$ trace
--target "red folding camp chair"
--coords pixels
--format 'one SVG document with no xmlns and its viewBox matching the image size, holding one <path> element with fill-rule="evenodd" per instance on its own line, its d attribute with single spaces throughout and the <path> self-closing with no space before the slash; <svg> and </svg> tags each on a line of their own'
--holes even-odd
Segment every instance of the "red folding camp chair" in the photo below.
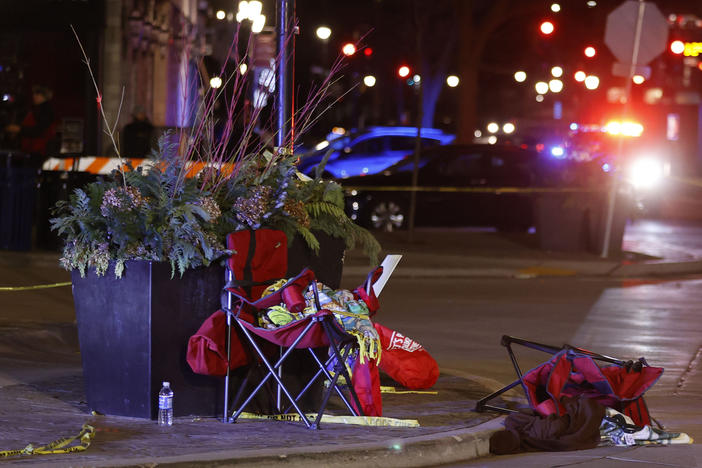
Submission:
<svg viewBox="0 0 702 468">
<path fill-rule="evenodd" d="M 287 414 L 294 408 L 308 428 L 317 430 L 331 395 L 336 392 L 352 415 L 357 416 L 362 414 L 358 397 L 352 386 L 344 388 L 337 383 L 342 376 L 346 382 L 351 382 L 345 363 L 351 352 L 358 347 L 357 340 L 342 329 L 331 312 L 320 307 L 314 273 L 307 269 L 288 281 L 274 293 L 260 298 L 262 290 L 285 273 L 286 267 L 268 268 L 262 274 L 259 266 L 264 263 L 271 244 L 278 242 L 276 235 L 263 235 L 255 240 L 253 234 L 232 233 L 228 237 L 228 247 L 235 252 L 227 263 L 228 277 L 223 298 L 223 309 L 227 316 L 228 337 L 227 356 L 231 359 L 232 342 L 230 330 L 233 322 L 241 333 L 241 340 L 251 352 L 252 361 L 264 374 L 257 386 L 253 389 L 242 403 L 238 404 L 242 393 L 246 391 L 252 372 L 248 372 L 235 399 L 233 413 L 229 414 L 229 366 L 225 380 L 224 413 L 226 422 L 235 422 L 259 391 L 273 379 L 279 390 L 275 408 L 282 414 Z M 313 289 L 317 312 L 278 328 L 272 329 L 257 327 L 256 316 L 272 306 L 285 303 L 292 312 L 300 312 L 305 306 L 303 294 L 308 287 Z M 300 392 L 294 396 L 282 375 L 283 364 L 291 358 L 294 349 L 307 349 L 318 369 Z M 310 420 L 301 409 L 300 400 L 322 375 L 330 382 L 324 392 L 314 422 Z M 314 350 L 321 347 L 329 347 L 329 353 L 326 361 L 318 356 Z M 290 405 L 283 410 L 280 392 L 285 395 Z M 271 343 L 280 349 L 279 357 L 269 350 Z M 243 251 L 247 251 L 245 262 L 241 262 Z M 283 273 L 272 279 L 271 273 Z"/>
<path fill-rule="evenodd" d="M 605 406 L 613 408 L 631 417 L 637 425 L 651 424 L 651 419 L 643 395 L 660 377 L 663 372 L 662 368 L 649 366 L 644 357 L 634 361 L 625 361 L 566 344 L 560 348 L 504 335 L 500 343 L 506 347 L 518 378 L 510 384 L 478 401 L 474 410 L 479 412 L 490 410 L 505 413 L 513 412 L 513 409 L 488 404 L 488 402 L 518 385 L 522 386 L 530 407 L 540 415 L 545 416 L 552 414 L 563 415 L 565 410 L 560 401 L 563 396 L 572 397 L 582 395 L 595 399 Z M 523 374 L 512 349 L 512 343 L 553 355 L 548 361 Z M 603 366 L 597 365 L 596 360 L 608 364 Z"/>
</svg>

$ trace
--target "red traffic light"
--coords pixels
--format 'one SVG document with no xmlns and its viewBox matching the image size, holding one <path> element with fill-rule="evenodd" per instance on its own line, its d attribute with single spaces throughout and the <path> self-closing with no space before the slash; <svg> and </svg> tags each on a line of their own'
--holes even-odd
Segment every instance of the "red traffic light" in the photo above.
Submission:
<svg viewBox="0 0 702 468">
<path fill-rule="evenodd" d="M 369 47 L 366 47 L 363 51 L 364 55 L 368 57 L 372 55 L 373 53 L 373 49 Z"/>
<path fill-rule="evenodd" d="M 539 29 L 542 34 L 547 36 L 553 33 L 555 29 L 555 28 L 554 24 L 550 21 L 543 21 L 540 25 Z"/>
</svg>

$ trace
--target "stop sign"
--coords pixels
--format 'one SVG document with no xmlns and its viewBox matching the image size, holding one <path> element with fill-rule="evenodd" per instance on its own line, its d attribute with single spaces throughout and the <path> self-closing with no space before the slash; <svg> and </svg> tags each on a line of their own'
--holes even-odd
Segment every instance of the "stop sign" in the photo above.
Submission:
<svg viewBox="0 0 702 468">
<path fill-rule="evenodd" d="M 628 0 L 611 12 L 607 18 L 605 34 L 605 43 L 616 58 L 625 64 L 646 65 L 666 49 L 669 27 L 667 21 L 655 4 L 651 2 L 641 2 L 633 0 Z M 637 40 L 637 26 L 641 20 L 639 31 L 638 49 L 634 58 L 634 51 Z"/>
</svg>

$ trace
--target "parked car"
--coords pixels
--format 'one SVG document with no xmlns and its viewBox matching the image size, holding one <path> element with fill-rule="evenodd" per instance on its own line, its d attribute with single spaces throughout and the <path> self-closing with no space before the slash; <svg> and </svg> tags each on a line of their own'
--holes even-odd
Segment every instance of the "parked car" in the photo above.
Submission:
<svg viewBox="0 0 702 468">
<path fill-rule="evenodd" d="M 567 182 L 569 186 L 590 183 L 583 165 L 552 159 L 533 151 L 506 145 L 474 145 L 449 145 L 434 147 L 422 152 L 419 164 L 415 219 L 415 225 L 434 225 L 438 226 L 459 225 L 494 226 L 501 230 L 526 230 L 533 225 L 533 194 L 527 192 L 499 191 L 500 188 L 526 188 L 534 186 L 558 186 Z M 413 154 L 375 175 L 348 178 L 342 182 L 347 192 L 347 207 L 350 217 L 362 225 L 374 229 L 393 230 L 406 228 L 408 220 L 414 162 Z"/>
<path fill-rule="evenodd" d="M 332 151 L 323 170 L 326 177 L 337 178 L 345 178 L 354 176 L 374 174 L 397 162 L 414 149 L 416 143 L 417 127 L 371 127 L 362 131 L 355 131 L 341 137 L 325 141 L 318 144 L 316 149 L 306 154 L 301 154 L 301 159 L 297 170 L 313 177 L 317 166 L 328 152 Z M 434 128 L 422 128 L 421 133 L 422 148 L 445 144 L 452 142 L 455 136 Z"/>
</svg>

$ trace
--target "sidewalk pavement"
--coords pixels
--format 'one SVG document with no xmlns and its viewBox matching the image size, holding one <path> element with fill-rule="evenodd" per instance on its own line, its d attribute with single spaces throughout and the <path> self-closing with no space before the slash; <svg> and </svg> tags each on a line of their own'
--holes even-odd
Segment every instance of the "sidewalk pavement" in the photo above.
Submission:
<svg viewBox="0 0 702 468">
<path fill-rule="evenodd" d="M 0 459 L 3 465 L 16 466 L 279 466 L 410 467 L 457 463 L 488 454 L 488 437 L 501 427 L 502 418 L 493 413 L 476 413 L 472 411 L 476 401 L 492 391 L 481 377 L 442 373 L 433 391 L 437 394 L 383 394 L 384 416 L 403 419 L 417 419 L 421 427 L 375 427 L 325 423 L 319 431 L 308 430 L 300 423 L 252 420 L 242 420 L 234 424 L 225 424 L 214 418 L 187 417 L 177 418 L 172 428 L 160 429 L 154 421 L 114 416 L 91 415 L 85 400 L 77 339 L 71 325 L 45 320 L 32 324 L 31 320 L 17 327 L 7 320 L 0 320 L 0 451 L 23 448 L 30 443 L 37 445 L 77 434 L 83 424 L 88 423 L 96 427 L 96 436 L 87 451 L 67 454 L 23 456 Z M 655 257 L 644 252 L 626 252 L 617 258 L 603 259 L 594 254 L 545 252 L 535 248 L 529 236 L 506 236 L 485 232 L 428 229 L 417 231 L 412 242 L 407 242 L 407 233 L 391 233 L 378 235 L 386 253 L 401 253 L 404 257 L 392 277 L 484 277 L 527 278 L 537 276 L 568 276 L 637 277 L 656 275 L 682 275 L 702 272 L 702 260 L 692 256 L 685 261 Z M 66 275 L 56 267 L 57 254 L 53 252 L 0 252 L 0 277 L 5 279 L 21 270 L 40 266 L 62 281 Z M 359 250 L 347 252 L 343 277 L 355 285 L 369 270 L 368 260 Z M 12 296 L 2 296 L 5 309 L 13 308 Z"/>
</svg>

